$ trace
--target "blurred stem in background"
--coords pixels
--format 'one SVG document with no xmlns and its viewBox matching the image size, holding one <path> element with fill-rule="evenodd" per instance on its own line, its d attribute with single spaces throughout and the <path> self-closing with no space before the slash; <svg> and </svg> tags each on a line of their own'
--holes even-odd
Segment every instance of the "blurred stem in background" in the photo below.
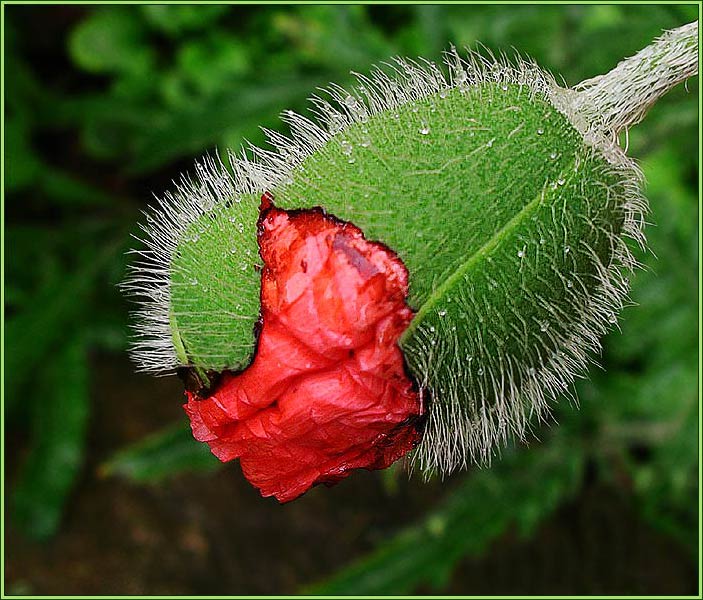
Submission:
<svg viewBox="0 0 703 600">
<path fill-rule="evenodd" d="M 259 126 L 281 128 L 276 115 L 286 107 L 304 112 L 306 96 L 328 81 L 348 83 L 350 69 L 361 71 L 396 54 L 435 58 L 452 43 L 459 47 L 481 42 L 494 51 L 514 47 L 573 84 L 608 70 L 665 30 L 696 19 L 696 6 L 673 5 L 533 6 L 266 6 L 106 6 L 6 7 L 6 180 L 6 412 L 8 453 L 23 453 L 12 483 L 12 522 L 29 536 L 47 540 L 60 528 L 62 511 L 82 473 L 91 414 L 100 399 L 99 386 L 91 381 L 91 354 L 97 350 L 122 356 L 126 346 L 127 308 L 114 287 L 123 278 L 128 237 L 152 191 L 160 192 L 201 153 L 263 141 Z M 426 583 L 441 588 L 462 556 L 482 554 L 504 532 L 515 527 L 524 535 L 582 488 L 587 467 L 603 482 L 626 491 L 641 517 L 695 551 L 697 547 L 697 146 L 697 80 L 665 97 L 630 135 L 629 154 L 641 160 L 652 210 L 648 235 L 652 252 L 640 257 L 648 268 L 634 276 L 632 297 L 637 306 L 625 310 L 621 332 L 609 336 L 599 369 L 577 387 L 580 410 L 562 402 L 556 415 L 561 426 L 538 432 L 541 442 L 508 450 L 490 469 L 473 470 L 419 522 L 383 542 L 376 551 L 313 589 L 316 593 L 407 593 Z M 187 470 L 213 470 L 219 464 L 195 441 L 184 423 L 165 424 L 164 430 L 105 459 L 101 474 L 152 484 Z"/>
</svg>

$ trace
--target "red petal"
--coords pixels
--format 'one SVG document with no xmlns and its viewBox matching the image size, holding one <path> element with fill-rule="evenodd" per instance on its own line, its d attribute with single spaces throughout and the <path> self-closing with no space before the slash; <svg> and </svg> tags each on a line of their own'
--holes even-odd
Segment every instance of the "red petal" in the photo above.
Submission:
<svg viewBox="0 0 703 600">
<path fill-rule="evenodd" d="M 402 354 L 396 342 L 414 316 L 406 304 L 408 273 L 401 260 L 381 244 L 367 241 L 357 227 L 324 214 L 321 210 L 286 211 L 274 208 L 269 197 L 262 205 L 259 239 L 260 253 L 265 264 L 262 274 L 262 327 L 253 363 L 240 374 L 225 373 L 213 394 L 204 400 L 189 392 L 186 408 L 195 438 L 208 443 L 213 453 L 224 461 L 239 457 L 244 475 L 266 496 L 274 495 L 282 503 L 296 498 L 317 483 L 336 483 L 356 468 L 383 469 L 411 450 L 420 437 L 416 425 L 422 412 L 421 401 L 405 371 Z"/>
</svg>

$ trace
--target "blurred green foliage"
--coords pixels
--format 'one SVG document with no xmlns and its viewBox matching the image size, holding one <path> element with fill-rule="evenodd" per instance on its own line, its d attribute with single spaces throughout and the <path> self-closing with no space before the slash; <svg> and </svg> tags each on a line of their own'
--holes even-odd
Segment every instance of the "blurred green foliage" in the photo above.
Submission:
<svg viewBox="0 0 703 600">
<path fill-rule="evenodd" d="M 195 442 L 189 428 L 181 421 L 174 425 L 152 434 L 139 442 L 121 450 L 100 466 L 101 476 L 119 476 L 136 482 L 155 483 L 175 474 L 190 471 L 199 471 L 204 472 L 217 469 L 221 464 L 210 452 L 206 445 Z"/>
<path fill-rule="evenodd" d="M 467 478 L 459 488 L 451 493 L 423 520 L 383 543 L 375 552 L 347 568 L 329 580 L 304 591 L 313 594 L 338 595 L 380 595 L 411 594 L 419 584 L 429 584 L 439 590 L 449 582 L 455 563 L 468 554 L 481 555 L 494 540 L 511 526 L 515 526 L 522 537 L 529 536 L 541 520 L 578 491 L 583 476 L 584 456 L 578 448 L 559 438 L 568 434 L 561 430 L 536 451 L 520 451 L 511 447 L 492 468 L 482 470 Z"/>
<path fill-rule="evenodd" d="M 260 126 L 281 128 L 276 115 L 286 107 L 304 111 L 306 96 L 329 81 L 349 82 L 349 70 L 367 71 L 371 64 L 398 54 L 438 58 L 443 48 L 481 43 L 495 51 L 516 48 L 573 84 L 604 71 L 651 41 L 660 31 L 698 18 L 696 5 L 484 6 L 232 6 L 217 5 L 5 7 L 6 299 L 5 405 L 8 439 L 25 453 L 12 490 L 12 518 L 29 535 L 46 539 L 59 527 L 61 513 L 81 472 L 91 411 L 101 399 L 89 376 L 93 352 L 123 353 L 126 347 L 127 308 L 114 286 L 123 278 L 130 238 L 151 191 L 162 192 L 195 157 L 213 149 L 239 148 L 245 139 L 261 144 Z M 542 442 L 510 450 L 489 469 L 473 470 L 433 511 L 343 572 L 314 588 L 315 593 L 408 593 L 423 583 L 441 587 L 462 555 L 483 553 L 500 534 L 514 526 L 525 535 L 583 485 L 585 465 L 592 467 L 598 479 L 628 491 L 642 517 L 696 551 L 698 472 L 698 369 L 697 80 L 667 96 L 630 135 L 630 155 L 641 159 L 652 209 L 648 234 L 652 252 L 640 256 L 647 268 L 634 276 L 632 306 L 623 315 L 622 332 L 609 335 L 599 369 L 577 386 L 580 410 L 563 401 L 555 414 L 562 425 L 540 433 Z M 212 469 L 216 464 L 182 429 L 171 426 L 135 446 L 118 452 L 103 465 L 103 472 L 141 482 L 158 480 L 183 469 Z"/>
</svg>

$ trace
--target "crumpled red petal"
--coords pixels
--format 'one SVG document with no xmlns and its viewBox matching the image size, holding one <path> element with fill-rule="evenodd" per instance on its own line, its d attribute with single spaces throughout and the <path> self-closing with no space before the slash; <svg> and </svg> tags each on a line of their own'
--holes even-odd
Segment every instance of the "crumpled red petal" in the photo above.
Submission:
<svg viewBox="0 0 703 600">
<path fill-rule="evenodd" d="M 325 214 L 322 210 L 285 211 L 272 206 L 265 195 L 259 225 L 259 247 L 264 264 L 261 289 L 262 323 L 256 354 L 251 365 L 241 373 L 224 373 L 213 394 L 204 399 L 188 391 L 186 409 L 195 438 L 206 443 L 222 462 L 239 458 L 244 476 L 266 496 L 274 496 L 281 502 L 291 501 L 318 483 L 332 484 L 348 476 L 354 468 L 379 469 L 387 467 L 411 450 L 419 439 L 418 421 L 423 412 L 421 400 L 406 372 L 397 341 L 414 316 L 406 304 L 408 273 L 401 260 L 382 244 L 366 241 L 358 227 Z"/>
</svg>

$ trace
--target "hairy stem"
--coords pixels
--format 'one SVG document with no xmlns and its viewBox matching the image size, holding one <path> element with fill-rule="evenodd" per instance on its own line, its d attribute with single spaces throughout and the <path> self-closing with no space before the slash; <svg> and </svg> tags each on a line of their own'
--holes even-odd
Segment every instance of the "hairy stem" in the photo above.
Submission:
<svg viewBox="0 0 703 600">
<path fill-rule="evenodd" d="M 583 81 L 574 88 L 576 93 L 572 99 L 572 105 L 577 115 L 582 116 L 590 129 L 612 138 L 622 131 L 640 122 L 651 105 L 679 83 L 698 74 L 698 22 L 696 21 L 666 32 L 651 44 L 633 56 L 622 61 L 608 73 Z"/>
</svg>

